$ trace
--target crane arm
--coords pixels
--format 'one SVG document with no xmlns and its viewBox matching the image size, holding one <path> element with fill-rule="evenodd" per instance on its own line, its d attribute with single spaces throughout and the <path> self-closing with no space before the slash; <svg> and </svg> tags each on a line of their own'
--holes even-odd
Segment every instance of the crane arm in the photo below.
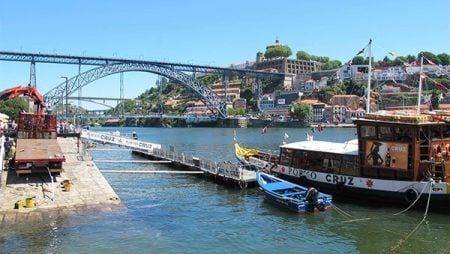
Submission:
<svg viewBox="0 0 450 254">
<path fill-rule="evenodd" d="M 5 90 L 1 92 L 0 93 L 0 100 L 12 99 L 21 95 L 25 95 L 28 96 L 34 100 L 35 104 L 38 104 L 41 111 L 46 105 L 42 95 L 38 92 L 36 88 L 31 86 L 17 86 Z"/>
</svg>

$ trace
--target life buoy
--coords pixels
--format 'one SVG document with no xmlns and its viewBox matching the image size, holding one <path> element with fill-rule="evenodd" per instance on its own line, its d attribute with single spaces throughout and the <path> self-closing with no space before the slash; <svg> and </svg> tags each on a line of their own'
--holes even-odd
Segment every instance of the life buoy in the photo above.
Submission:
<svg viewBox="0 0 450 254">
<path fill-rule="evenodd" d="M 405 193 L 405 198 L 406 202 L 408 202 L 410 204 L 414 202 L 417 198 L 418 196 L 418 192 L 414 189 L 408 189 Z"/>
<path fill-rule="evenodd" d="M 305 186 L 307 186 L 308 182 L 308 180 L 305 176 L 301 176 L 299 179 L 299 181 L 300 185 Z"/>
</svg>

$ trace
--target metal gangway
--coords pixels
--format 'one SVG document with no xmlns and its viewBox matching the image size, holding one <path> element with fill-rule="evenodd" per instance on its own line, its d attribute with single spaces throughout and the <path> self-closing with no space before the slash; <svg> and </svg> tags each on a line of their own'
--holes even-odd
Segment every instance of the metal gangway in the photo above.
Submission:
<svg viewBox="0 0 450 254">
<path fill-rule="evenodd" d="M 201 173 L 211 177 L 221 183 L 230 184 L 245 188 L 256 183 L 256 172 L 245 168 L 240 165 L 229 162 L 217 162 L 196 157 L 188 153 L 175 151 L 174 147 L 166 147 L 160 144 L 145 142 L 122 135 L 118 132 L 96 132 L 83 130 L 80 137 L 102 143 L 107 143 L 122 146 L 131 149 L 132 151 L 145 157 L 149 157 L 156 160 L 147 162 L 158 162 L 167 163 L 172 166 L 182 169 L 187 173 L 201 171 Z M 111 173 L 111 170 L 101 172 Z M 138 173 L 136 170 L 128 173 Z M 150 173 L 156 173 L 160 171 L 153 171 Z M 145 162 L 143 161 L 135 161 L 138 162 Z M 174 171 L 176 173 L 181 171 Z"/>
</svg>

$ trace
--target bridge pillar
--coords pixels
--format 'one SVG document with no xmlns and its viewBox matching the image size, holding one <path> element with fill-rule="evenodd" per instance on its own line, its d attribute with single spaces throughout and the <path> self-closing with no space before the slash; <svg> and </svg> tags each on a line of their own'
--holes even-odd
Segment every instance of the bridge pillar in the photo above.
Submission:
<svg viewBox="0 0 450 254">
<path fill-rule="evenodd" d="M 78 112 L 81 108 L 81 99 L 80 99 L 82 96 L 82 88 L 81 85 L 78 89 L 78 106 L 77 113 L 80 113 Z M 81 73 L 81 59 L 77 59 L 79 60 L 78 71 L 78 75 L 82 74 Z"/>
<path fill-rule="evenodd" d="M 34 57 L 32 61 L 31 60 L 30 71 L 30 86 L 35 87 L 36 87 L 36 77 L 35 64 Z"/>
<path fill-rule="evenodd" d="M 260 99 L 261 98 L 263 93 L 262 88 L 261 79 L 258 77 L 256 77 L 255 86 L 255 93 L 256 99 Z"/>
<path fill-rule="evenodd" d="M 120 97 L 121 105 L 121 109 L 122 119 L 124 116 L 124 72 L 120 72 Z"/>
<path fill-rule="evenodd" d="M 226 74 L 225 73 L 222 77 L 222 82 L 224 87 L 225 97 L 225 102 L 228 103 L 229 101 L 228 94 L 229 80 L 229 76 Z"/>
</svg>

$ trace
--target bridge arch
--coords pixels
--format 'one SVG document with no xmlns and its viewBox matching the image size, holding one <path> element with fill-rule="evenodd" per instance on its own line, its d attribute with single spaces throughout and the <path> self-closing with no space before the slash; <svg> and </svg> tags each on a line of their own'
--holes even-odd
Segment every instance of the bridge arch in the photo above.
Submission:
<svg viewBox="0 0 450 254">
<path fill-rule="evenodd" d="M 138 71 L 154 73 L 168 78 L 174 80 L 178 81 L 183 85 L 201 97 L 204 101 L 206 106 L 215 114 L 222 118 L 226 118 L 226 103 L 218 97 L 207 87 L 189 75 L 180 71 L 175 70 L 169 66 L 132 62 L 130 63 L 121 63 L 104 65 L 84 72 L 67 80 L 67 89 L 65 81 L 45 94 L 44 95 L 44 99 L 48 105 L 55 105 L 62 103 L 62 99 L 66 96 L 66 88 L 67 90 L 67 96 L 73 93 L 77 90 L 87 85 L 92 82 L 104 77 L 122 72 Z"/>
</svg>

